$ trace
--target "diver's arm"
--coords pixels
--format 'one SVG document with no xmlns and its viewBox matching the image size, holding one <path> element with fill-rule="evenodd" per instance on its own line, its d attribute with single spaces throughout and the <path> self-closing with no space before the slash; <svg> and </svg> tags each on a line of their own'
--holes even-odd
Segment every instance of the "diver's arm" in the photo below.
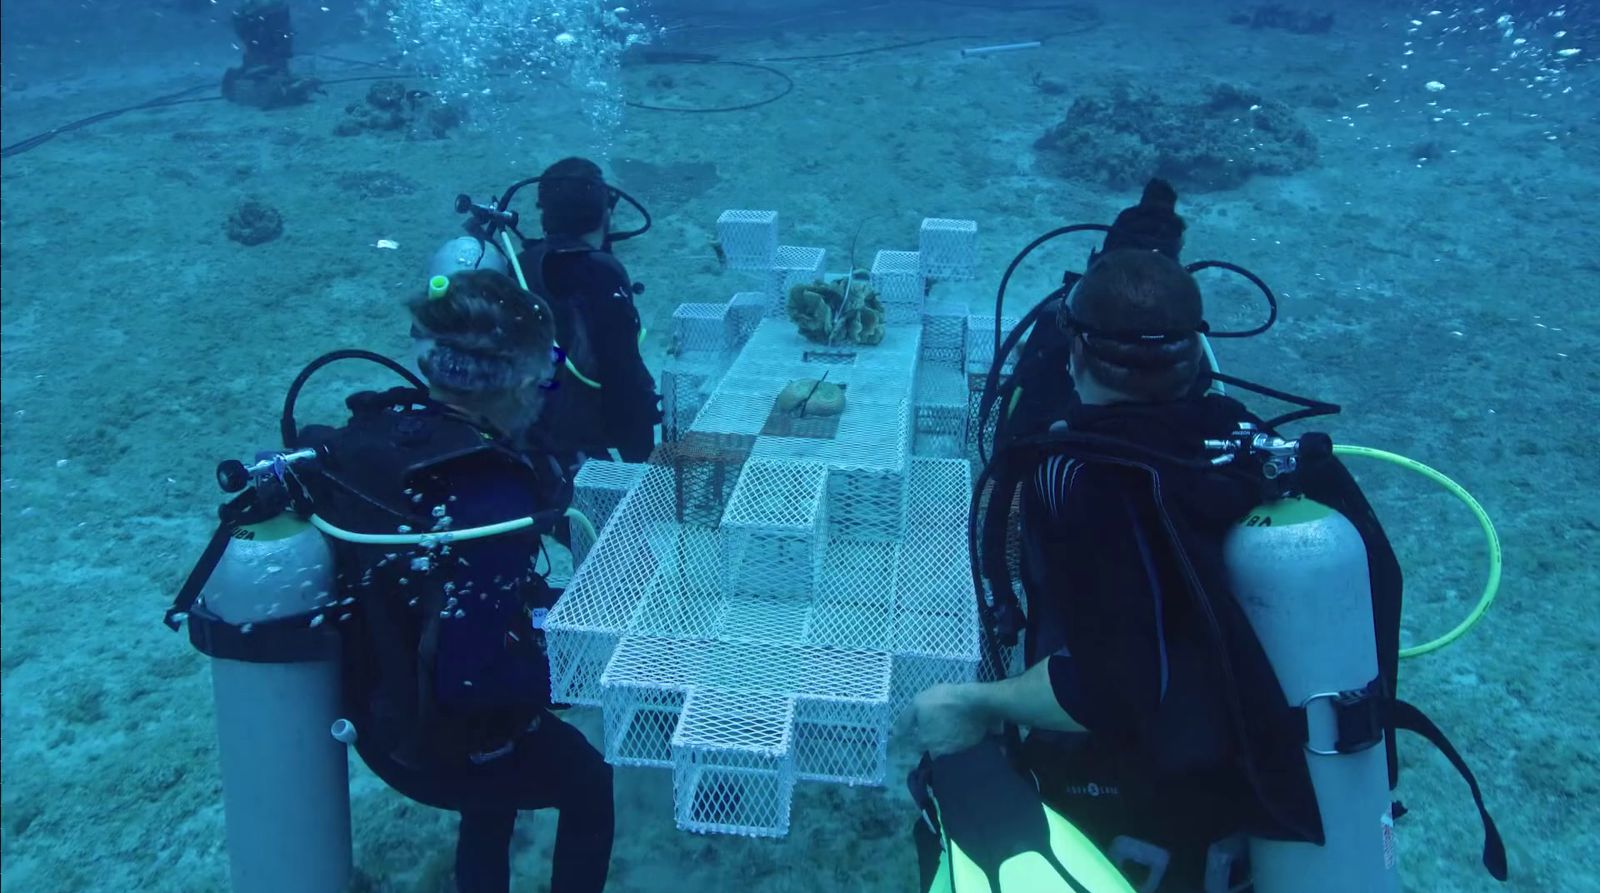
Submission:
<svg viewBox="0 0 1600 893">
<path fill-rule="evenodd" d="M 1083 727 L 1064 710 L 1053 689 L 1048 662 L 1042 661 L 1019 676 L 995 682 L 949 684 L 934 686 L 917 695 L 910 709 L 914 733 L 923 749 L 936 756 L 961 751 L 978 743 L 1000 725 L 1011 724 L 1055 731 L 1078 731 Z"/>
<path fill-rule="evenodd" d="M 990 683 L 974 683 L 972 695 L 976 708 L 993 723 L 1006 723 L 1059 732 L 1083 731 L 1083 726 L 1064 709 L 1052 683 L 1049 661 L 1041 661 L 1018 676 Z"/>
</svg>

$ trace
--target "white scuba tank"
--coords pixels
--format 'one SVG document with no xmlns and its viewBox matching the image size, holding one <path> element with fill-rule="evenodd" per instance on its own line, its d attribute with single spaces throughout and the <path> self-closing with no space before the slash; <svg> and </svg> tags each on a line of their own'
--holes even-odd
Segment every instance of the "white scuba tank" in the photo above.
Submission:
<svg viewBox="0 0 1600 893">
<path fill-rule="evenodd" d="M 1336 731 L 1330 695 L 1364 688 L 1379 674 L 1367 556 L 1360 534 L 1346 518 L 1326 506 L 1305 498 L 1290 498 L 1259 507 L 1230 532 L 1224 549 L 1233 592 L 1247 615 L 1291 705 L 1307 704 L 1309 733 L 1306 757 L 1326 836 L 1325 845 L 1257 839 L 1249 841 L 1255 893 L 1396 893 L 1399 885 L 1386 752 L 1382 743 L 1351 753 L 1314 753 L 1334 751 Z"/>
<path fill-rule="evenodd" d="M 427 270 L 428 279 L 437 276 L 447 276 L 463 270 L 488 269 L 511 276 L 510 267 L 505 257 L 496 247 L 470 235 L 454 238 L 442 244 L 430 260 Z"/>
<path fill-rule="evenodd" d="M 236 528 L 188 620 L 197 646 L 211 657 L 227 837 L 233 893 L 345 893 L 351 874 L 351 835 L 346 746 L 329 734 L 340 714 L 340 666 L 337 635 L 252 637 L 255 625 L 291 617 L 295 631 L 309 628 L 331 602 L 334 580 L 332 552 L 321 533 L 304 521 L 286 513 L 261 523 Z"/>
</svg>

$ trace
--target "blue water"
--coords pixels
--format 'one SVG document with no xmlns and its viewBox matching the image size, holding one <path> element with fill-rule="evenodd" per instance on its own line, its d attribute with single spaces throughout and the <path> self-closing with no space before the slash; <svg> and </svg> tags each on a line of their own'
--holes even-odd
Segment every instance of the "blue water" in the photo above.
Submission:
<svg viewBox="0 0 1600 893">
<path fill-rule="evenodd" d="M 221 73 L 239 60 L 227 2 L 13 2 L 0 12 L 3 125 L 0 375 L 3 427 L 0 853 L 8 891 L 221 891 L 229 882 L 206 660 L 158 621 L 213 526 L 215 462 L 273 445 L 283 388 L 303 364 L 326 350 L 358 346 L 402 357 L 410 347 L 403 308 L 436 244 L 457 233 L 456 193 L 482 198 L 568 154 L 589 154 L 655 214 L 655 230 L 618 251 L 645 290 L 646 360 L 660 374 L 677 303 L 722 300 L 750 284 L 721 269 L 710 243 L 724 208 L 779 209 L 788 244 L 824 246 L 841 261 L 859 226 L 861 252 L 908 247 L 923 216 L 978 220 L 984 260 L 978 282 L 945 287 L 941 297 L 987 313 L 1006 261 L 1038 233 L 1069 222 L 1108 221 L 1157 172 L 1174 180 L 1189 228 L 1186 258 L 1228 258 L 1258 272 L 1282 297 L 1282 321 L 1268 335 L 1219 347 L 1227 371 L 1342 404 L 1334 437 L 1409 454 L 1462 482 L 1494 516 L 1507 549 L 1504 588 L 1484 623 L 1453 647 L 1403 665 L 1402 693 L 1428 709 L 1474 765 L 1510 847 L 1513 891 L 1600 891 L 1591 838 L 1600 821 L 1595 719 L 1600 462 L 1592 431 L 1600 400 L 1600 65 L 1600 4 L 1363 2 L 1313 5 L 1249 22 L 1250 5 L 1206 2 L 654 2 L 620 12 L 569 1 L 293 3 L 296 73 L 323 81 L 308 103 L 265 111 L 219 100 Z M 912 890 L 911 805 L 899 788 L 801 788 L 784 841 L 691 836 L 673 828 L 667 775 L 619 770 L 613 890 Z M 1470 514 L 1419 478 L 1357 466 L 1408 570 L 1406 642 L 1432 639 L 1469 610 L 1483 583 L 1482 541 Z M 1402 868 L 1407 891 L 1496 890 L 1478 865 L 1478 820 L 1454 771 L 1418 742 L 1403 742 Z M 355 857 L 367 890 L 446 891 L 455 819 L 403 801 L 352 762 Z M 1008 312 L 1022 312 L 1089 250 L 1084 241 L 1060 246 L 1018 271 Z M 545 889 L 552 823 L 524 818 L 513 850 L 519 890 Z M 1250 326 L 1260 307 L 1223 278 L 1202 280 L 1216 328 Z M 392 129 L 374 128 L 367 91 L 386 81 L 428 94 Z M 345 392 L 384 380 L 358 369 L 328 373 L 301 412 L 332 419 Z M 272 207 L 282 231 L 257 245 L 230 239 L 228 220 L 248 200 Z M 964 56 L 962 50 L 1035 41 L 1038 46 Z"/>
</svg>

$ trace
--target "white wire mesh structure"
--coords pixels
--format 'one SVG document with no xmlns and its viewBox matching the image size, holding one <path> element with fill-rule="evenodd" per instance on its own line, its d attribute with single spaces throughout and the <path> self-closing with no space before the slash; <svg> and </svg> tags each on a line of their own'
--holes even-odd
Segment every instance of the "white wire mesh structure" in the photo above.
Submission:
<svg viewBox="0 0 1600 893">
<path fill-rule="evenodd" d="M 919 241 L 920 266 L 923 277 L 932 280 L 955 281 L 969 281 L 975 278 L 978 259 L 977 230 L 975 221 L 929 218 L 922 222 Z"/>
<path fill-rule="evenodd" d="M 771 315 L 778 288 L 822 278 L 823 249 L 777 248 L 776 212 L 725 212 L 718 230 L 731 265 L 764 275 L 765 292 L 739 292 L 727 305 L 689 304 L 674 314 L 678 355 L 663 378 L 671 432 L 647 464 L 594 463 L 578 475 L 576 503 L 605 527 L 546 622 L 554 695 L 560 701 L 601 707 L 607 760 L 615 764 L 673 769 L 676 824 L 691 831 L 782 837 L 789 828 L 793 786 L 800 781 L 880 786 L 884 781 L 890 723 L 911 696 L 931 684 L 974 678 L 979 662 L 979 628 L 966 547 L 972 476 L 965 449 L 972 322 L 961 306 L 924 307 L 927 284 L 917 252 L 880 253 L 873 276 L 888 275 L 911 314 L 907 322 L 888 321 L 881 344 L 829 346 L 804 339 L 793 322 Z"/>
<path fill-rule="evenodd" d="M 778 213 L 774 211 L 740 210 L 727 210 L 720 215 L 717 224 L 717 240 L 728 267 L 737 270 L 764 271 L 772 268 L 778 245 Z"/>
<path fill-rule="evenodd" d="M 737 318 L 730 314 L 730 305 L 717 303 L 685 303 L 677 307 L 673 315 L 673 344 L 679 356 L 693 356 L 702 355 L 721 356 L 732 349 L 736 340 Z"/>
<path fill-rule="evenodd" d="M 826 250 L 821 248 L 780 245 L 777 249 L 771 266 L 767 273 L 768 317 L 783 319 L 788 319 L 788 298 L 791 290 L 797 285 L 822 280 L 826 258 Z"/>
<path fill-rule="evenodd" d="M 917 323 L 921 318 L 926 290 L 926 281 L 920 269 L 919 252 L 883 250 L 876 253 L 870 273 L 872 286 L 885 308 L 887 321 L 892 324 Z"/>
</svg>

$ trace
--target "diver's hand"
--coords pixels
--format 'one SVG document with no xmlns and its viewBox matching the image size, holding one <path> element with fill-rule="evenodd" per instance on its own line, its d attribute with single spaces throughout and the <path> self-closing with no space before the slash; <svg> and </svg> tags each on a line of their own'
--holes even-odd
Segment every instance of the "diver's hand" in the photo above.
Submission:
<svg viewBox="0 0 1600 893">
<path fill-rule="evenodd" d="M 938 684 L 916 695 L 908 711 L 908 730 L 923 751 L 936 757 L 965 750 L 979 743 L 989 732 L 993 722 L 981 701 L 978 684 Z"/>
</svg>

